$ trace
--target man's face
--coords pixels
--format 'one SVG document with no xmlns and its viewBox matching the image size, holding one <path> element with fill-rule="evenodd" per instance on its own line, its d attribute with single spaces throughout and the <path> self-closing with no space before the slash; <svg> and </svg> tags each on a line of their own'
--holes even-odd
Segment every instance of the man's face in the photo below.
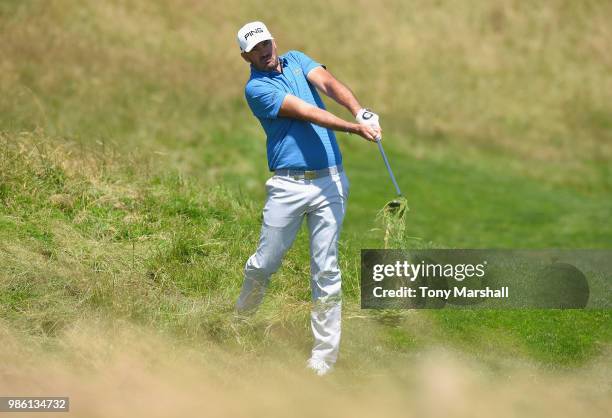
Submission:
<svg viewBox="0 0 612 418">
<path fill-rule="evenodd" d="M 242 56 L 245 60 L 253 65 L 258 71 L 271 71 L 277 69 L 278 65 L 278 58 L 276 45 L 274 40 L 266 40 L 256 44 L 250 52 L 242 52 Z"/>
</svg>

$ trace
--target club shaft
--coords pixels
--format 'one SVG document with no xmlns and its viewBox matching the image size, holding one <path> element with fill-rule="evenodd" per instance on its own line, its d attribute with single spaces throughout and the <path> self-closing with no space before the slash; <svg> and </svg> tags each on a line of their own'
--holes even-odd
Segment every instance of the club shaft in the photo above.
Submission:
<svg viewBox="0 0 612 418">
<path fill-rule="evenodd" d="M 376 141 L 377 144 L 385 164 L 388 171 L 391 179 L 395 187 L 398 196 L 401 196 L 402 194 L 398 185 L 396 181 L 393 173 L 385 153 L 380 139 Z"/>
</svg>

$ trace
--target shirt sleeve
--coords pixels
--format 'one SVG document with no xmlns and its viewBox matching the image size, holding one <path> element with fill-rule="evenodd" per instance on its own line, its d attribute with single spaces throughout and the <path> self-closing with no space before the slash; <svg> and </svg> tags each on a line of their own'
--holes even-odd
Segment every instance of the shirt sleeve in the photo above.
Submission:
<svg viewBox="0 0 612 418">
<path fill-rule="evenodd" d="M 257 118 L 273 119 L 277 118 L 282 103 L 287 93 L 267 83 L 257 82 L 249 82 L 245 89 L 245 95 L 247 102 L 253 113 Z"/>
<path fill-rule="evenodd" d="M 324 65 L 315 61 L 307 55 L 299 51 L 291 51 L 292 56 L 295 58 L 300 65 L 302 69 L 304 76 L 307 76 L 310 71 L 315 68 L 320 66 L 324 68 L 326 67 Z"/>
</svg>

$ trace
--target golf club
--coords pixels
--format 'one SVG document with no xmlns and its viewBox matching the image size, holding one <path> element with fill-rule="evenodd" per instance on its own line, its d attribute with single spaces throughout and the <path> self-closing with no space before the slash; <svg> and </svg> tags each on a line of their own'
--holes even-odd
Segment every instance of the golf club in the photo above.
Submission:
<svg viewBox="0 0 612 418">
<path fill-rule="evenodd" d="M 390 245 L 400 245 L 403 241 L 403 236 L 405 225 L 403 218 L 407 207 L 407 203 L 401 192 L 393 173 L 381 143 L 381 139 L 378 137 L 376 141 L 384 162 L 397 193 L 397 197 L 393 200 L 387 203 L 383 209 L 379 213 L 383 221 L 385 228 L 384 244 L 386 248 L 390 248 Z"/>
<path fill-rule="evenodd" d="M 383 148 L 380 137 L 376 141 L 384 162 L 388 171 L 397 193 L 397 197 L 402 197 L 401 191 L 397 183 L 389 163 Z M 387 205 L 391 208 L 400 206 L 400 202 L 398 200 L 394 200 Z"/>
</svg>

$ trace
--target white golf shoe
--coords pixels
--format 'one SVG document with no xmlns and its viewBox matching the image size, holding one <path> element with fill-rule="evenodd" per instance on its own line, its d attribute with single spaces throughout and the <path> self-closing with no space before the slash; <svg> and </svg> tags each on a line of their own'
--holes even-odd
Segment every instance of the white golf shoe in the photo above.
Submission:
<svg viewBox="0 0 612 418">
<path fill-rule="evenodd" d="M 307 366 L 306 367 L 314 372 L 319 376 L 323 376 L 329 374 L 333 369 L 333 364 L 330 364 L 323 360 L 310 358 L 307 362 Z"/>
</svg>

